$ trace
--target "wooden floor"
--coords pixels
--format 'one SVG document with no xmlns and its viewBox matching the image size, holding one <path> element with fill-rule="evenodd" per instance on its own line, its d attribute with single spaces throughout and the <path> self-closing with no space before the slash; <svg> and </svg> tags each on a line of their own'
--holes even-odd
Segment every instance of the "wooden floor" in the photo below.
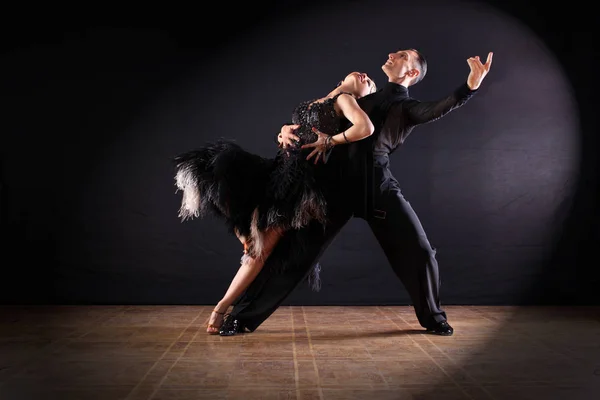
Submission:
<svg viewBox="0 0 600 400">
<path fill-rule="evenodd" d="M 205 326 L 211 306 L 54 306 L 50 307 L 0 307 L 0 399 L 5 400 L 188 399 L 438 399 L 443 400 L 466 399 L 567 399 L 600 399 L 600 308 L 500 307 L 446 306 L 449 320 L 456 330 L 453 337 L 443 337 L 425 334 L 417 322 L 411 307 L 393 306 L 365 307 L 282 307 L 254 333 L 225 337 L 206 335 Z"/>
</svg>

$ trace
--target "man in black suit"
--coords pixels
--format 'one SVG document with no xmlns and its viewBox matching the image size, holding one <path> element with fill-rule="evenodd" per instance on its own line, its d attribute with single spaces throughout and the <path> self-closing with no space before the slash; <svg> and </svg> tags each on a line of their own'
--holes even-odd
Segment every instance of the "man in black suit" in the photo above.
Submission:
<svg viewBox="0 0 600 400">
<path fill-rule="evenodd" d="M 427 73 L 427 61 L 418 50 L 410 49 L 390 53 L 382 68 L 389 81 L 377 92 L 359 99 L 359 104 L 367 113 L 375 125 L 375 132 L 369 139 L 342 146 L 334 146 L 325 165 L 342 163 L 344 167 L 343 179 L 348 201 L 331 206 L 329 218 L 331 222 L 324 228 L 317 224 L 298 231 L 287 232 L 268 259 L 259 275 L 237 301 L 231 313 L 226 316 L 219 335 L 229 336 L 246 331 L 253 331 L 272 314 L 301 281 L 305 279 L 311 270 L 318 272 L 318 260 L 345 224 L 353 217 L 366 219 L 394 271 L 408 291 L 420 324 L 430 333 L 448 336 L 453 334 L 453 328 L 448 324 L 446 314 L 441 308 L 439 299 L 440 277 L 434 249 L 430 244 L 419 220 L 409 203 L 404 199 L 397 181 L 391 173 L 389 155 L 400 146 L 416 126 L 436 120 L 465 104 L 475 93 L 491 67 L 493 53 L 489 53 L 486 63 L 482 63 L 478 56 L 467 59 L 470 70 L 467 80 L 448 96 L 437 101 L 422 102 L 409 97 L 408 87 L 421 81 Z M 300 249 L 302 257 L 282 272 L 274 272 L 272 267 L 293 248 L 295 241 L 309 244 Z M 293 133 L 295 125 L 285 125 L 277 137 L 280 146 L 294 146 L 297 139 Z"/>
</svg>

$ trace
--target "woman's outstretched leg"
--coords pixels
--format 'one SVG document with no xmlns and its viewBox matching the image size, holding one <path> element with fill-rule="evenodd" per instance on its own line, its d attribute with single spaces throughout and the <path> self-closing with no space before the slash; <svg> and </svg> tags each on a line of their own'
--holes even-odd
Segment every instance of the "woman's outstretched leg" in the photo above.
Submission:
<svg viewBox="0 0 600 400">
<path fill-rule="evenodd" d="M 281 236 L 281 232 L 275 229 L 271 229 L 263 233 L 263 250 L 259 257 L 252 257 L 246 252 L 247 246 L 246 238 L 239 237 L 244 245 L 245 253 L 242 259 L 242 263 L 224 296 L 218 303 L 211 315 L 208 324 L 207 333 L 212 334 L 218 334 L 226 312 L 233 303 L 244 291 L 256 277 L 261 270 L 265 261 L 272 251 Z"/>
</svg>

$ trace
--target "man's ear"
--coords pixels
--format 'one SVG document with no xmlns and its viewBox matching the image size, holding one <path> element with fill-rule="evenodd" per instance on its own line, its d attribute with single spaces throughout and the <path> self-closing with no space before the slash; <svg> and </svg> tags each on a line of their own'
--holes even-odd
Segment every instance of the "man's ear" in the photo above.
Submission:
<svg viewBox="0 0 600 400">
<path fill-rule="evenodd" d="M 413 69 L 408 72 L 408 75 L 413 78 L 417 77 L 420 73 L 418 69 Z"/>
</svg>

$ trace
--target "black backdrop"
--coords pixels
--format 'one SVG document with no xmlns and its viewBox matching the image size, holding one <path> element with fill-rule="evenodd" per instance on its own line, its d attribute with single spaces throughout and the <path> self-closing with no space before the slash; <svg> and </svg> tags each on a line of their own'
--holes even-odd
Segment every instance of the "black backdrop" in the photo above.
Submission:
<svg viewBox="0 0 600 400">
<path fill-rule="evenodd" d="M 599 304 L 592 291 L 600 283 L 594 255 L 598 241 L 595 102 L 597 46 L 593 39 L 592 15 L 577 7 L 542 9 L 542 2 L 519 7 L 503 2 L 425 2 L 357 1 L 287 2 L 244 3 L 233 9 L 215 3 L 212 9 L 139 10 L 140 14 L 110 10 L 69 15 L 56 8 L 33 15 L 18 9 L 3 30 L 2 78 L 3 122 L 1 151 L 2 269 L 0 300 L 4 303 L 47 303 L 214 304 L 223 293 L 238 266 L 242 248 L 217 220 L 180 221 L 176 218 L 181 194 L 175 194 L 170 156 L 221 136 L 236 138 L 245 148 L 266 156 L 275 153 L 273 138 L 297 102 L 326 94 L 348 71 L 365 70 L 379 83 L 386 81 L 380 67 L 390 51 L 415 46 L 427 55 L 431 66 L 426 80 L 410 89 L 413 96 L 424 101 L 445 95 L 467 79 L 467 57 L 495 52 L 493 68 L 473 101 L 442 120 L 416 129 L 403 148 L 394 153 L 391 166 L 437 249 L 442 276 L 442 296 L 444 304 Z M 288 299 L 287 304 L 406 304 L 409 300 L 363 220 L 352 220 L 322 258 L 324 287 L 317 295 L 303 285 Z"/>
</svg>

